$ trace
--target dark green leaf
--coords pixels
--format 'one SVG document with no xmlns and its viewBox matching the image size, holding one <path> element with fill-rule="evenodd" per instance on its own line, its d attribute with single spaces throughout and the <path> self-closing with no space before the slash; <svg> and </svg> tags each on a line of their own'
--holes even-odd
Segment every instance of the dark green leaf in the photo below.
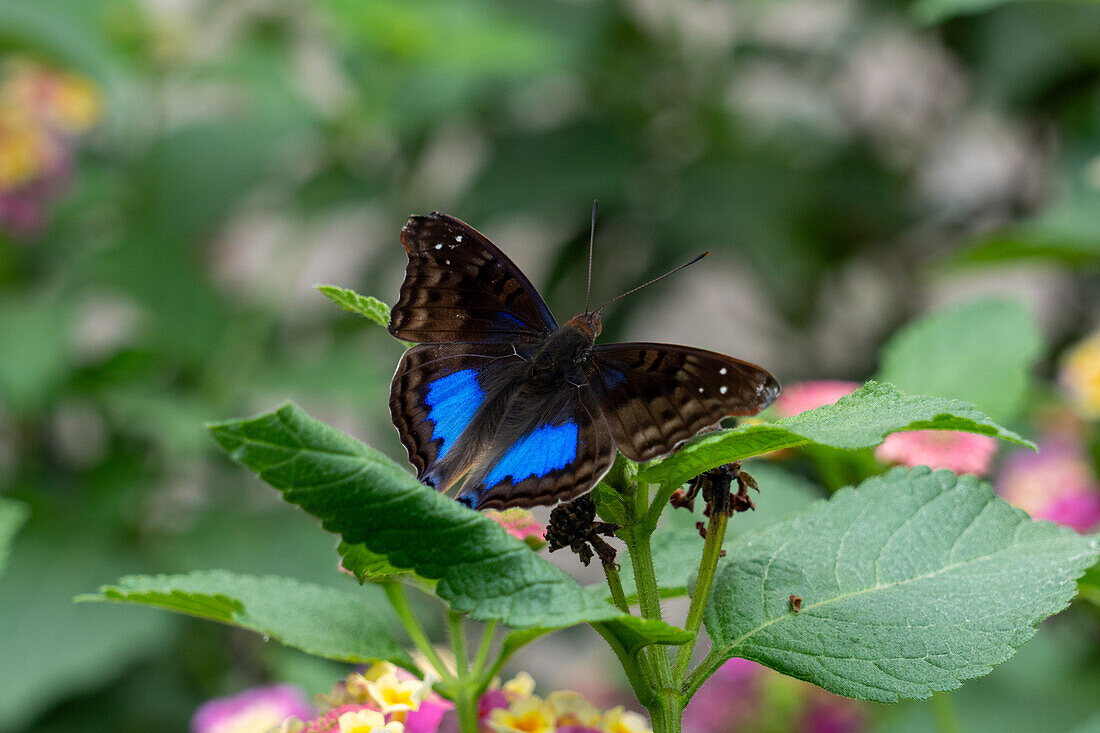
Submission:
<svg viewBox="0 0 1100 733">
<path fill-rule="evenodd" d="M 1042 338 L 1034 318 L 1023 302 L 1001 299 L 983 299 L 966 303 L 927 315 L 899 330 L 885 346 L 882 353 L 881 378 L 912 394 L 956 398 L 971 403 L 997 421 L 1010 421 L 1018 415 L 1030 390 L 1032 369 L 1043 350 Z"/>
<path fill-rule="evenodd" d="M 870 381 L 853 394 L 843 398 L 834 405 L 828 405 L 771 423 L 741 426 L 736 429 L 712 432 L 688 442 L 684 447 L 664 460 L 650 464 L 640 472 L 640 478 L 646 481 L 668 485 L 679 485 L 708 469 L 730 462 L 781 449 L 816 443 L 841 448 L 861 448 L 876 445 L 892 432 L 932 429 L 964 431 L 990 435 L 1019 444 L 1035 447 L 1028 441 L 998 425 L 968 403 L 951 399 L 904 394 L 892 385 Z"/>
<path fill-rule="evenodd" d="M 354 663 L 385 660 L 411 667 L 412 662 L 370 601 L 361 595 L 273 576 L 261 577 L 238 575 L 221 570 L 169 576 L 127 576 L 116 585 L 101 587 L 98 594 L 80 596 L 78 600 L 108 600 L 154 606 L 252 630 L 317 656 Z"/>
<path fill-rule="evenodd" d="M 490 519 L 421 484 L 403 468 L 371 448 L 312 418 L 290 403 L 270 414 L 210 426 L 217 441 L 237 460 L 256 471 L 267 482 L 284 493 L 286 500 L 321 518 L 326 529 L 340 534 L 348 546 L 361 545 L 396 568 L 411 569 L 424 578 L 437 581 L 436 594 L 456 610 L 481 620 L 498 619 L 515 628 L 555 628 L 583 623 L 604 622 L 626 624 L 630 630 L 654 633 L 654 642 L 688 639 L 686 632 L 657 624 L 642 625 L 579 585 L 560 569 L 546 562 Z"/>
<path fill-rule="evenodd" d="M 1075 580 L 1100 554 L 1096 540 L 1050 523 L 1034 521 L 993 494 L 991 487 L 973 477 L 925 469 L 897 469 L 853 489 L 845 489 L 796 518 L 741 537 L 719 567 L 704 620 L 716 651 L 724 658 L 742 656 L 849 697 L 888 702 L 957 688 L 962 680 L 984 675 L 1033 635 L 1038 622 L 1064 608 L 1076 593 Z M 802 597 L 800 613 L 790 611 L 789 595 Z"/>
</svg>

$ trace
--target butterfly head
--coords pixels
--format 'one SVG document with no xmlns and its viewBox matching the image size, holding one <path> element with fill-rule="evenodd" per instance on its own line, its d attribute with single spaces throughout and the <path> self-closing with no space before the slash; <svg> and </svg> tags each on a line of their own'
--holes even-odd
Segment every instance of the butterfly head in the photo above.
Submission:
<svg viewBox="0 0 1100 733">
<path fill-rule="evenodd" d="M 575 316 L 566 324 L 578 328 L 586 334 L 593 340 L 598 337 L 602 330 L 602 320 L 598 310 L 590 313 L 582 313 Z"/>
</svg>

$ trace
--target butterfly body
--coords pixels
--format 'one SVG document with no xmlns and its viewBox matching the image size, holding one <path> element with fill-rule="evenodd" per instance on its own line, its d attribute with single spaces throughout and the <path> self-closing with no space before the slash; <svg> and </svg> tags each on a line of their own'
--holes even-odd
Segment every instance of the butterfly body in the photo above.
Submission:
<svg viewBox="0 0 1100 733">
<path fill-rule="evenodd" d="M 405 281 L 391 315 L 390 332 L 401 339 L 421 342 L 403 355 L 391 386 L 390 413 L 421 481 L 445 491 L 466 475 L 458 500 L 476 509 L 549 504 L 575 497 L 591 489 L 610 467 L 618 449 L 634 461 L 648 460 L 667 453 L 700 430 L 730 415 L 754 414 L 777 397 L 779 385 L 767 371 L 743 361 L 688 347 L 657 344 L 594 344 L 601 329 L 599 312 L 581 313 L 560 327 L 523 273 L 483 235 L 457 219 L 438 213 L 425 217 L 410 217 L 401 234 L 409 260 Z"/>
</svg>

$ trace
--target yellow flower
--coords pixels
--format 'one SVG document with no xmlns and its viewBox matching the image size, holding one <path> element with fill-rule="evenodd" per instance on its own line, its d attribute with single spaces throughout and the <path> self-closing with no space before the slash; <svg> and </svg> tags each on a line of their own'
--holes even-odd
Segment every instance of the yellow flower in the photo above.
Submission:
<svg viewBox="0 0 1100 733">
<path fill-rule="evenodd" d="M 625 710 L 621 705 L 606 712 L 601 730 L 605 733 L 653 733 L 645 718 L 637 713 Z"/>
<path fill-rule="evenodd" d="M 383 713 L 398 713 L 418 710 L 421 702 L 430 694 L 433 680 L 429 674 L 423 681 L 417 679 L 401 680 L 393 673 L 386 672 L 373 681 L 367 683 L 367 692 L 370 697 L 379 707 Z"/>
<path fill-rule="evenodd" d="M 1090 417 L 1100 417 L 1100 331 L 1086 338 L 1071 349 L 1065 356 L 1060 377 L 1062 383 L 1070 393 L 1075 403 Z"/>
<path fill-rule="evenodd" d="M 404 725 L 399 722 L 386 723 L 382 714 L 372 710 L 360 710 L 343 714 L 338 717 L 339 733 L 404 733 Z"/>
<path fill-rule="evenodd" d="M 396 674 L 397 668 L 392 662 L 375 662 L 362 676 L 367 680 L 372 682 L 387 674 Z"/>
<path fill-rule="evenodd" d="M 513 703 L 508 709 L 495 709 L 490 713 L 489 724 L 498 733 L 552 733 L 556 730 L 554 709 L 546 702 L 536 696 L 531 695 Z"/>
<path fill-rule="evenodd" d="M 522 671 L 502 686 L 502 690 L 505 696 L 511 703 L 531 696 L 534 690 L 535 683 L 532 677 L 527 673 Z"/>
<path fill-rule="evenodd" d="M 594 726 L 600 724 L 601 712 L 578 693 L 574 691 L 555 691 L 550 694 L 547 699 L 555 714 L 557 725 Z"/>
<path fill-rule="evenodd" d="M 49 101 L 49 113 L 56 123 L 65 130 L 74 133 L 87 130 L 97 123 L 102 115 L 102 106 L 101 97 L 95 85 L 87 79 L 74 74 L 59 74 L 54 78 Z"/>
</svg>

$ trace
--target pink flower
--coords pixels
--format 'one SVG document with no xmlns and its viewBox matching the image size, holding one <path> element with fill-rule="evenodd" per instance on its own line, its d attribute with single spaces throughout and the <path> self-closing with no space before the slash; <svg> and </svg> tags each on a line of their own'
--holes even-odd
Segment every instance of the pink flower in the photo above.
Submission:
<svg viewBox="0 0 1100 733">
<path fill-rule="evenodd" d="M 512 508 L 502 511 L 488 510 L 484 513 L 491 519 L 496 522 L 510 534 L 520 540 L 526 543 L 534 549 L 539 549 L 546 543 L 544 539 L 545 528 L 536 520 L 530 511 L 519 508 Z"/>
<path fill-rule="evenodd" d="M 309 717 L 314 713 L 300 689 L 289 685 L 273 685 L 273 686 L 253 688 L 234 696 L 214 699 L 203 704 L 196 712 L 191 721 L 191 728 L 194 733 L 260 733 L 280 724 L 290 716 Z"/>
<path fill-rule="evenodd" d="M 923 430 L 889 434 L 882 444 L 875 449 L 875 456 L 882 462 L 913 467 L 922 465 L 937 469 L 948 469 L 959 474 L 967 473 L 981 476 L 988 472 L 998 447 L 996 439 L 989 436 L 964 432 L 936 430 Z"/>
<path fill-rule="evenodd" d="M 995 483 L 996 491 L 1009 502 L 1027 511 L 1033 518 L 1050 520 L 1084 533 L 1090 531 L 1100 525 L 1100 488 L 1084 450 L 1078 442 L 1064 438 L 1055 438 L 1040 442 L 1040 452 L 1020 451 L 1010 456 L 1001 467 Z"/>
<path fill-rule="evenodd" d="M 738 658 L 732 658 L 726 662 L 703 684 L 684 711 L 683 722 L 684 730 L 702 733 L 719 733 L 736 730 L 750 730 L 749 725 L 757 715 L 761 705 L 760 692 L 761 674 L 765 672 L 765 668 L 753 662 Z"/>
<path fill-rule="evenodd" d="M 787 385 L 775 403 L 774 408 L 779 417 L 789 417 L 811 409 L 834 403 L 857 390 L 861 385 L 855 382 L 835 380 L 814 380 Z"/>
</svg>

